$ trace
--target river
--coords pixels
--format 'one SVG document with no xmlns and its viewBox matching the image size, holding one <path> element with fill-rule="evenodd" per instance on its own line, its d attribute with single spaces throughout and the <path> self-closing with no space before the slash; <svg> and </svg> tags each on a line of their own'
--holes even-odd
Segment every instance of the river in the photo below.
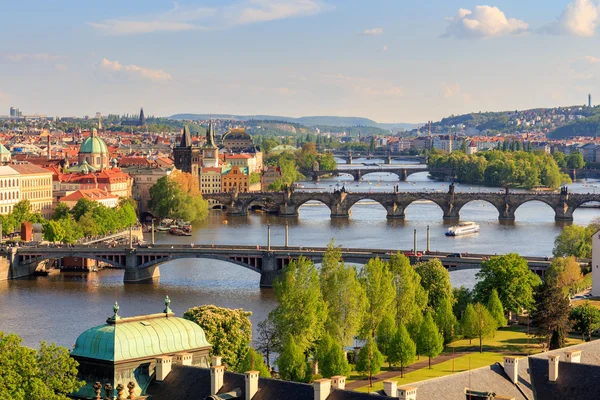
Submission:
<svg viewBox="0 0 600 400">
<path fill-rule="evenodd" d="M 275 305 L 272 290 L 259 288 L 259 275 L 224 261 L 200 260 L 176 260 L 162 266 L 160 283 L 136 285 L 122 285 L 123 271 L 109 270 L 84 275 L 67 273 L 21 280 L 0 282 L 0 331 L 18 333 L 27 345 L 36 346 L 40 340 L 52 341 L 70 348 L 78 335 L 86 329 L 103 323 L 112 313 L 112 304 L 118 300 L 122 317 L 163 311 L 165 293 L 172 299 L 171 308 L 179 315 L 189 308 L 198 305 L 209 304 L 252 311 L 252 321 L 255 326 Z M 479 234 L 454 238 L 443 236 L 449 225 L 443 223 L 441 209 L 433 203 L 419 202 L 407 207 L 405 221 L 388 221 L 383 206 L 366 200 L 353 206 L 349 220 L 329 219 L 329 208 L 323 205 L 308 203 L 301 207 L 299 218 L 286 219 L 262 213 L 252 213 L 247 217 L 228 217 L 219 211 L 213 211 L 206 220 L 194 225 L 193 237 L 176 237 L 165 234 L 156 234 L 156 243 L 182 243 L 267 245 L 266 222 L 271 223 L 271 244 L 283 245 L 285 222 L 290 224 L 290 245 L 322 246 L 332 239 L 345 247 L 361 247 L 410 250 L 413 246 L 413 230 L 417 229 L 419 251 L 426 247 L 426 227 L 431 227 L 431 250 L 500 254 L 510 252 L 534 256 L 550 256 L 554 240 L 564 225 L 554 221 L 554 211 L 542 202 L 529 202 L 517 209 L 515 223 L 499 223 L 497 210 L 491 205 L 481 202 L 468 203 L 461 211 L 461 219 L 477 222 L 482 227 Z M 400 185 L 399 190 L 448 190 L 448 184 L 430 180 L 425 172 L 411 175 L 406 182 L 399 183 L 396 176 L 383 172 L 366 175 L 361 183 L 354 183 L 350 176 L 322 180 L 318 185 L 303 182 L 304 190 L 331 190 L 344 186 L 349 191 L 393 191 L 393 185 Z M 574 224 L 586 225 L 600 216 L 600 209 L 587 208 L 574 211 Z M 451 272 L 453 286 L 474 286 L 476 270 Z M 600 189 L 600 181 L 590 180 L 569 184 L 569 190 L 575 192 L 591 192 Z M 502 189 L 457 184 L 456 191 L 498 191 Z M 377 160 L 362 161 L 373 164 Z"/>
</svg>

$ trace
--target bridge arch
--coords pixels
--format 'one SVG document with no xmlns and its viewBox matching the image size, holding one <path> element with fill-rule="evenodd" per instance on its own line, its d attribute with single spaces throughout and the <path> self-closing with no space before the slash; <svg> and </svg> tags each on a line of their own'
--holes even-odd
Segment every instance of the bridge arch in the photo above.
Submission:
<svg viewBox="0 0 600 400">
<path fill-rule="evenodd" d="M 472 203 L 484 203 L 481 205 L 491 205 L 496 212 L 497 213 L 496 217 L 499 215 L 501 215 L 503 211 L 502 208 L 504 205 L 504 203 L 500 206 L 494 203 L 487 199 L 474 198 L 474 199 L 466 201 L 465 203 L 455 206 L 458 208 L 458 212 L 461 213 L 464 207 L 470 204 L 475 205 Z"/>
<path fill-rule="evenodd" d="M 295 205 L 298 210 L 307 203 L 310 202 L 316 202 L 321 203 L 328 207 L 331 212 L 332 208 L 329 202 L 324 199 L 320 198 L 305 198 L 307 199 L 302 199 L 298 201 Z"/>
<path fill-rule="evenodd" d="M 253 257 L 233 256 L 232 257 L 224 256 L 190 253 L 182 253 L 175 256 L 164 257 L 149 261 L 136 267 L 138 270 L 142 270 L 153 267 L 160 266 L 169 262 L 181 259 L 206 259 L 222 261 L 240 266 L 242 267 L 260 274 L 262 269 L 262 264 L 254 266 L 249 263 Z M 244 262 L 243 259 L 248 259 L 248 262 Z"/>
<path fill-rule="evenodd" d="M 20 265 L 25 265 L 39 262 L 47 260 L 58 259 L 69 257 L 85 259 L 91 259 L 97 261 L 106 263 L 116 268 L 120 269 L 124 269 L 126 268 L 124 255 L 115 254 L 112 258 L 106 258 L 107 254 L 100 255 L 77 253 L 66 252 L 64 253 L 50 253 L 40 254 L 39 256 L 31 258 L 28 260 L 24 260 L 20 261 Z"/>
<path fill-rule="evenodd" d="M 431 196 L 424 196 L 420 197 L 414 198 L 400 204 L 404 210 L 405 214 L 407 209 L 411 206 L 427 205 L 422 203 L 426 201 L 432 203 L 437 206 L 444 216 L 446 215 L 446 209 L 447 209 L 446 205 L 439 200 Z"/>
<path fill-rule="evenodd" d="M 547 205 L 552 212 L 556 213 L 556 208 L 555 210 L 556 205 L 552 203 L 542 196 L 538 196 L 540 197 L 534 197 L 526 199 L 523 201 L 515 204 L 513 213 L 514 213 L 516 217 L 516 214 L 519 210 L 524 204 L 533 203 L 541 203 Z"/>
</svg>

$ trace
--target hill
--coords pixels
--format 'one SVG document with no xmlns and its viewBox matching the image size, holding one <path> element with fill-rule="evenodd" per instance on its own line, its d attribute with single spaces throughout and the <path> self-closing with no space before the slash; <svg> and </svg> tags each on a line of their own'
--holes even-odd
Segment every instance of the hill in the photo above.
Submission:
<svg viewBox="0 0 600 400">
<path fill-rule="evenodd" d="M 378 123 L 368 118 L 356 117 L 317 116 L 310 116 L 297 118 L 281 116 L 259 115 L 249 115 L 245 116 L 241 115 L 225 114 L 198 114 L 184 113 L 172 115 L 169 119 L 182 120 L 203 120 L 211 118 L 220 119 L 228 119 L 238 121 L 261 120 L 278 121 L 301 124 L 308 126 L 334 126 L 349 127 L 360 126 L 375 127 L 387 130 L 398 129 L 405 129 L 410 130 L 421 124 L 397 123 Z"/>
</svg>

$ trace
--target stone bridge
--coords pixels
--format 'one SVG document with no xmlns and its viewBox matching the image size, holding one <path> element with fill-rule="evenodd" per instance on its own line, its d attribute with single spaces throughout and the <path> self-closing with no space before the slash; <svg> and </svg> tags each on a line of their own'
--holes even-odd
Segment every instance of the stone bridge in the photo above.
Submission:
<svg viewBox="0 0 600 400">
<path fill-rule="evenodd" d="M 450 169 L 439 169 L 431 170 L 426 167 L 418 167 L 414 168 L 387 168 L 371 169 L 363 168 L 327 170 L 303 171 L 303 174 L 311 177 L 313 181 L 318 182 L 321 176 L 329 175 L 333 176 L 348 175 L 352 175 L 355 181 L 359 181 L 364 175 L 375 173 L 388 173 L 397 175 L 400 181 L 406 181 L 409 176 L 416 173 L 425 172 L 435 172 L 439 174 L 444 174 L 450 177 L 454 176 L 454 171 Z"/>
<path fill-rule="evenodd" d="M 271 287 L 276 277 L 289 262 L 303 256 L 310 259 L 316 263 L 320 263 L 327 249 L 323 247 L 272 246 L 264 247 L 228 245 L 194 245 L 156 245 L 147 247 L 130 247 L 112 248 L 105 246 L 81 246 L 56 248 L 44 247 L 31 247 L 9 248 L 0 251 L 0 261 L 9 265 L 4 271 L 7 276 L 0 276 L 0 280 L 20 278 L 35 274 L 37 266 L 50 260 L 59 260 L 66 257 L 93 259 L 124 271 L 124 283 L 138 283 L 160 279 L 159 266 L 177 259 L 209 259 L 229 262 L 260 274 L 260 287 Z M 418 259 L 411 257 L 411 262 L 439 258 L 449 271 L 480 268 L 484 258 L 489 258 L 489 255 L 472 255 L 460 258 L 447 257 L 448 253 L 434 252 L 428 252 Z M 366 264 L 371 258 L 378 257 L 386 260 L 400 250 L 368 249 L 358 249 L 342 248 L 343 261 L 355 264 Z M 537 257 L 528 257 L 529 268 L 542 276 L 550 262 L 548 259 Z"/>
<path fill-rule="evenodd" d="M 388 219 L 405 219 L 405 209 L 414 202 L 426 200 L 435 203 L 442 209 L 444 220 L 458 220 L 460 216 L 460 210 L 467 204 L 473 201 L 484 201 L 491 204 L 497 209 L 499 220 L 515 221 L 515 211 L 522 205 L 531 201 L 539 201 L 545 203 L 555 211 L 555 221 L 573 221 L 573 212 L 584 204 L 590 202 L 600 202 L 600 193 L 591 193 L 585 194 L 569 193 L 563 188 L 560 193 L 518 193 L 509 191 L 492 193 L 456 193 L 452 184 L 448 193 L 430 192 L 380 192 L 376 193 L 362 192 L 349 192 L 337 190 L 333 192 L 300 192 L 296 191 L 276 192 L 262 192 L 205 194 L 204 198 L 216 200 L 227 210 L 228 215 L 237 216 L 246 216 L 249 208 L 260 207 L 266 210 L 274 210 L 280 217 L 298 217 L 300 206 L 310 201 L 323 203 L 329 208 L 331 218 L 349 218 L 351 206 L 362 200 L 370 200 L 381 204 L 386 210 Z"/>
<path fill-rule="evenodd" d="M 380 159 L 385 160 L 387 164 L 392 164 L 392 160 L 419 161 L 417 162 L 425 163 L 427 159 L 425 156 L 410 155 L 406 155 L 393 153 L 368 153 L 346 152 L 337 152 L 335 151 L 331 153 L 337 158 L 345 160 L 347 164 L 352 164 L 354 159 L 360 158 L 369 160 L 372 159 Z"/>
</svg>

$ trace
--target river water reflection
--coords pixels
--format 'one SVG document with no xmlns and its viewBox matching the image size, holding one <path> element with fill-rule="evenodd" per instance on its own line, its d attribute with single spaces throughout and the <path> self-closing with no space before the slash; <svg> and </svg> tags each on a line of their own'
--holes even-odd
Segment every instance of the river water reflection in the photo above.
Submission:
<svg viewBox="0 0 600 400">
<path fill-rule="evenodd" d="M 111 315 L 112 304 L 118 299 L 122 316 L 160 312 L 164 308 L 163 300 L 167 291 L 172 301 L 171 307 L 179 316 L 191 306 L 207 304 L 246 309 L 253 312 L 252 321 L 255 326 L 276 305 L 271 290 L 259 290 L 259 276 L 253 272 L 225 262 L 198 259 L 194 260 L 176 260 L 162 266 L 160 283 L 141 285 L 122 285 L 122 271 L 110 270 L 84 275 L 66 274 L 0 283 L 0 331 L 18 333 L 27 345 L 35 345 L 42 339 L 71 347 L 79 333 L 90 327 L 101 324 Z M 563 225 L 555 222 L 553 209 L 541 202 L 527 202 L 516 211 L 516 222 L 509 224 L 498 222 L 498 211 L 490 204 L 479 202 L 468 203 L 461 211 L 461 219 L 477 222 L 482 227 L 479 234 L 455 238 L 444 237 L 448 226 L 443 223 L 441 209 L 433 203 L 415 203 L 408 207 L 405 221 L 388 221 L 383 206 L 365 200 L 352 207 L 349 220 L 330 220 L 327 206 L 309 203 L 301 207 L 299 218 L 287 219 L 261 213 L 252 213 L 247 217 L 228 217 L 219 211 L 211 212 L 208 218 L 195 226 L 193 237 L 177 237 L 157 233 L 156 243 L 182 243 L 267 245 L 266 222 L 271 223 L 271 244 L 284 244 L 284 226 L 290 224 L 290 245 L 323 246 L 332 238 L 345 247 L 361 247 L 395 249 L 410 249 L 413 245 L 413 230 L 417 229 L 419 251 L 426 247 L 426 228 L 430 225 L 432 250 L 497 254 L 516 252 L 524 255 L 543 256 L 551 254 L 553 242 Z M 348 176 L 322 180 L 319 184 L 303 183 L 305 190 L 332 190 L 343 185 L 350 191 L 392 191 L 394 185 L 400 184 L 399 190 L 448 190 L 447 184 L 430 180 L 425 172 L 411 175 L 408 181 L 399 183 L 396 176 L 382 172 L 366 175 L 363 182 L 357 184 Z M 472 287 L 475 282 L 475 271 L 458 271 L 450 274 L 453 285 Z M 600 216 L 600 208 L 575 210 L 573 223 L 585 225 Z M 600 182 L 590 180 L 571 184 L 569 190 L 577 192 L 592 192 Z M 458 185 L 455 191 L 500 191 L 492 188 Z"/>
</svg>

